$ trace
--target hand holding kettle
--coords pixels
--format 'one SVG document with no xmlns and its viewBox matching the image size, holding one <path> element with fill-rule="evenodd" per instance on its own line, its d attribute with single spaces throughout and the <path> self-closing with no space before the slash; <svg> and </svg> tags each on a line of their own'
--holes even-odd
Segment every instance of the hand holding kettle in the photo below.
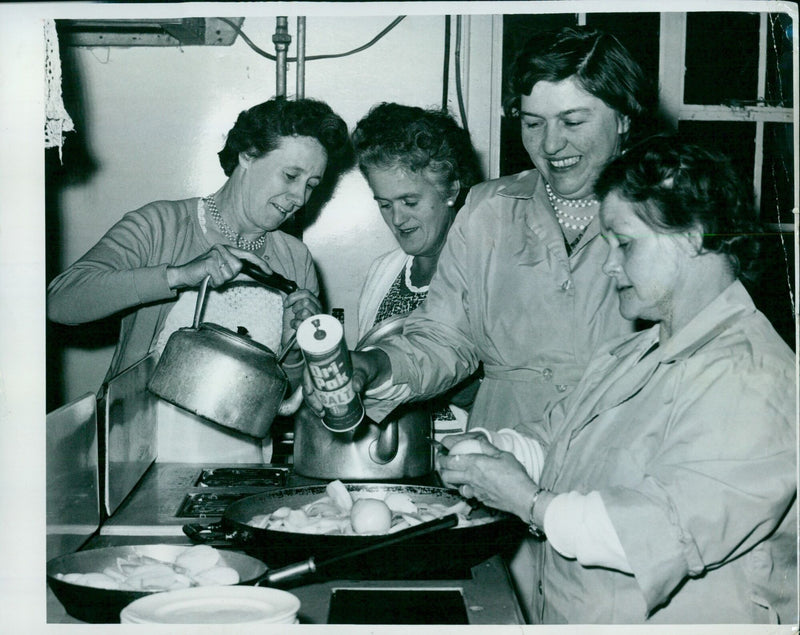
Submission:
<svg viewBox="0 0 800 635">
<path fill-rule="evenodd" d="M 206 276 L 210 276 L 210 287 L 219 287 L 236 277 L 242 271 L 245 261 L 252 263 L 257 268 L 268 275 L 273 273 L 266 261 L 253 253 L 239 248 L 222 244 L 216 244 L 211 249 L 185 264 L 167 267 L 167 280 L 170 288 L 175 289 L 189 287 L 196 287 L 203 281 Z"/>
</svg>

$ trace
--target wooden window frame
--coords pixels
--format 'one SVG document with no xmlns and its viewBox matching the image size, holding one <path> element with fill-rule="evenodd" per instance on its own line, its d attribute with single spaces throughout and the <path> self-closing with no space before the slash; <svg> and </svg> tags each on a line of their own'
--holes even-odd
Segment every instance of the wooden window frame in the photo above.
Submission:
<svg viewBox="0 0 800 635">
<path fill-rule="evenodd" d="M 660 95 L 663 112 L 676 128 L 679 121 L 750 122 L 756 125 L 753 179 L 756 201 L 756 209 L 760 210 L 764 149 L 764 127 L 766 123 L 783 123 L 792 124 L 794 120 L 794 109 L 756 104 L 738 106 L 685 104 L 684 99 L 684 87 L 687 13 L 660 13 L 659 76 Z M 759 52 L 756 102 L 765 98 L 766 90 L 768 27 L 768 14 L 762 11 L 759 15 Z M 793 232 L 795 223 L 765 223 L 771 231 Z M 670 47 L 665 46 L 665 42 L 670 42 Z"/>
</svg>

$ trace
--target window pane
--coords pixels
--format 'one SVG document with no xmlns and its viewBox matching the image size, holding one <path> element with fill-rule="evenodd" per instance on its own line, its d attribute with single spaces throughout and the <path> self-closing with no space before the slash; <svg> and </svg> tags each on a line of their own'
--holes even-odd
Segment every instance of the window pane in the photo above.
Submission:
<svg viewBox="0 0 800 635">
<path fill-rule="evenodd" d="M 794 218 L 792 213 L 794 189 L 793 163 L 794 157 L 792 137 L 792 124 L 766 123 L 764 133 L 764 153 L 761 190 L 761 206 L 762 220 L 767 223 L 794 223 Z"/>
<path fill-rule="evenodd" d="M 767 69 L 766 100 L 769 105 L 791 108 L 793 104 L 792 85 L 792 24 L 790 16 L 783 14 L 772 14 L 768 15 Z"/>
<path fill-rule="evenodd" d="M 723 104 L 732 101 L 754 101 L 757 97 L 759 14 L 745 13 L 699 13 L 687 13 L 687 41 L 684 104 Z"/>
<path fill-rule="evenodd" d="M 617 13 L 608 14 L 598 13 L 587 14 L 586 21 L 588 26 L 592 26 L 615 35 L 630 52 L 632 56 L 640 65 L 648 77 L 657 83 L 658 73 L 660 24 L 660 14 L 656 12 L 644 12 L 635 14 Z"/>
<path fill-rule="evenodd" d="M 757 308 L 764 313 L 774 327 L 790 347 L 796 348 L 792 297 L 789 290 L 795 290 L 794 260 L 795 246 L 793 234 L 788 232 L 782 233 L 768 232 L 763 237 L 760 264 L 761 270 L 758 282 L 747 286 Z M 797 302 L 796 296 L 793 302 Z"/>
<path fill-rule="evenodd" d="M 794 256 L 793 237 L 791 233 L 780 234 L 772 232 L 764 235 L 760 263 L 761 274 L 757 283 L 748 287 L 756 305 L 767 317 L 782 337 L 790 346 L 794 347 L 794 323 L 792 303 L 789 289 L 794 287 Z M 776 223 L 776 190 L 780 198 L 789 201 L 789 207 L 782 209 L 783 222 L 791 222 L 791 200 L 792 192 L 791 175 L 792 163 L 791 152 L 782 144 L 791 144 L 791 126 L 783 124 L 767 124 L 765 128 L 763 176 L 761 186 L 762 208 L 762 220 L 767 223 Z M 752 184 L 754 165 L 755 140 L 756 124 L 747 122 L 705 122 L 681 121 L 678 126 L 681 136 L 701 145 L 726 153 L 731 159 L 746 183 Z"/>
<path fill-rule="evenodd" d="M 680 121 L 678 131 L 682 137 L 699 145 L 725 153 L 731 160 L 742 178 L 751 184 L 753 180 L 756 124 L 751 122 L 716 122 L 694 121 Z"/>
<path fill-rule="evenodd" d="M 789 345 L 795 347 L 793 308 L 789 293 L 789 289 L 795 289 L 794 252 L 796 248 L 793 233 L 777 233 L 773 230 L 766 233 L 763 243 L 762 262 L 763 271 L 757 288 L 751 292 L 758 307 L 767 317 Z M 792 124 L 766 123 L 764 134 L 764 154 L 761 189 L 761 220 L 766 224 L 795 222 L 792 212 L 794 191 Z"/>
<path fill-rule="evenodd" d="M 577 24 L 576 14 L 572 13 L 552 14 L 547 15 L 535 14 L 509 14 L 503 16 L 503 69 L 506 70 L 513 61 L 518 52 L 529 39 L 538 32 Z"/>
</svg>

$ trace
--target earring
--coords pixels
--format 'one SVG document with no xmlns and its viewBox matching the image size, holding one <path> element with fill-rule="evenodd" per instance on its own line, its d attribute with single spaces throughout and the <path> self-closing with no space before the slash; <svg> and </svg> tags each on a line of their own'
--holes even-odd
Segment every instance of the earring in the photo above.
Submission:
<svg viewBox="0 0 800 635">
<path fill-rule="evenodd" d="M 453 199 L 448 199 L 447 202 L 447 206 L 449 207 L 453 207 L 455 202 L 455 200 Z"/>
</svg>

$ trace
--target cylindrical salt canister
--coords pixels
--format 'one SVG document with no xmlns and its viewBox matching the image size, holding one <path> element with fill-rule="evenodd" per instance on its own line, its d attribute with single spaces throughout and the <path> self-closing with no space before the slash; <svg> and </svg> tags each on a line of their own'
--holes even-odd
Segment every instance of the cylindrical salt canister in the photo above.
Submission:
<svg viewBox="0 0 800 635">
<path fill-rule="evenodd" d="M 352 386 L 352 362 L 344 340 L 343 326 L 339 320 L 329 314 L 317 314 L 309 317 L 302 322 L 297 330 L 297 342 L 302 351 L 311 378 L 324 409 L 322 420 L 324 426 L 333 432 L 347 432 L 355 428 L 364 417 L 364 408 L 359 394 L 355 393 Z"/>
</svg>

